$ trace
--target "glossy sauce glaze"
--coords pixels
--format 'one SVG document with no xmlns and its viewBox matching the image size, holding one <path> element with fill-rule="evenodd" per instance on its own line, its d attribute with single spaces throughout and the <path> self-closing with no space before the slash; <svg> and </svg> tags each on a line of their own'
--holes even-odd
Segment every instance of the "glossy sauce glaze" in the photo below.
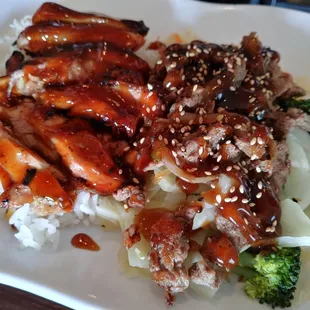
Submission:
<svg viewBox="0 0 310 310">
<path fill-rule="evenodd" d="M 198 188 L 200 186 L 197 184 L 195 184 L 187 182 L 179 178 L 177 178 L 176 181 L 177 184 L 180 189 L 187 195 L 193 194 Z"/>
<path fill-rule="evenodd" d="M 72 238 L 71 243 L 75 248 L 92 251 L 99 251 L 100 249 L 99 245 L 89 236 L 88 235 L 83 233 L 78 233 L 80 234 L 77 234 Z"/>
<path fill-rule="evenodd" d="M 167 213 L 172 213 L 172 212 L 166 209 L 162 208 L 156 208 L 152 209 L 144 209 L 139 212 L 136 216 L 135 219 L 135 223 L 139 226 L 140 232 L 146 240 L 150 240 L 151 238 L 151 228 L 155 223 L 159 221 L 162 216 Z"/>
</svg>

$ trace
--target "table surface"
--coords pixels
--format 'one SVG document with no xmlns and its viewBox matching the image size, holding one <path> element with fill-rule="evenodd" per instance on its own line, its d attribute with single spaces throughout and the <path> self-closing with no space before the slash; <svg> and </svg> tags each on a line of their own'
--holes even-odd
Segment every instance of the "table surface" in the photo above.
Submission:
<svg viewBox="0 0 310 310">
<path fill-rule="evenodd" d="M 3 310 L 44 310 L 48 309 L 53 310 L 68 310 L 70 309 L 60 305 L 42 298 L 26 292 L 21 290 L 6 286 L 0 284 L 0 309 Z"/>
</svg>

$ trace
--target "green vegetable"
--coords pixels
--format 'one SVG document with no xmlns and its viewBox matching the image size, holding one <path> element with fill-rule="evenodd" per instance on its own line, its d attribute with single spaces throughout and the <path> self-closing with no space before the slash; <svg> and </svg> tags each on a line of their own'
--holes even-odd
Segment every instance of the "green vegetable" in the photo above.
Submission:
<svg viewBox="0 0 310 310">
<path fill-rule="evenodd" d="M 280 107 L 286 111 L 287 109 L 292 108 L 297 108 L 302 110 L 308 114 L 310 114 L 310 99 L 301 100 L 292 98 L 294 99 L 290 99 L 284 100 L 279 103 Z"/>
<path fill-rule="evenodd" d="M 298 280 L 301 265 L 300 258 L 300 248 L 296 247 L 297 248 L 280 248 L 275 252 L 265 252 L 263 251 L 256 256 L 246 252 L 240 254 L 239 261 L 239 268 L 237 273 L 240 274 L 243 269 L 244 273 L 245 285 L 244 287 L 246 294 L 253 299 L 258 299 L 260 303 L 266 303 L 272 306 L 272 308 L 279 307 L 283 308 L 291 306 L 291 301 L 294 297 L 293 294 L 296 288 L 296 284 Z M 256 272 L 252 277 L 250 274 L 249 269 Z"/>
</svg>

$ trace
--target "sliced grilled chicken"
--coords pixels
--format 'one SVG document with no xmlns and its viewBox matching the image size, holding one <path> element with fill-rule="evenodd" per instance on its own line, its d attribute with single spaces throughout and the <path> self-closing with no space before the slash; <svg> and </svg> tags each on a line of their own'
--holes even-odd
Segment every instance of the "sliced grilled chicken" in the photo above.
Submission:
<svg viewBox="0 0 310 310">
<path fill-rule="evenodd" d="M 52 21 L 75 23 L 105 24 L 113 27 L 127 30 L 131 30 L 138 33 L 142 35 L 146 35 L 149 29 L 142 21 L 124 20 L 118 20 L 104 15 L 85 13 L 78 12 L 65 7 L 55 3 L 46 2 L 34 13 L 32 20 L 34 24 L 47 22 Z"/>
<path fill-rule="evenodd" d="M 8 174 L 14 185 L 7 187 L 8 182 L 2 186 L 7 188 L 0 198 L 1 202 L 1 207 L 10 207 L 18 208 L 26 203 L 30 203 L 34 210 L 38 215 L 47 214 L 55 214 L 61 212 L 68 212 L 72 210 L 72 204 L 71 200 L 52 173 L 50 165 L 41 158 L 35 153 L 21 144 L 11 136 L 1 123 L 0 132 L 0 164 L 7 174 L 2 173 L 0 178 L 6 180 Z"/>
<path fill-rule="evenodd" d="M 161 107 L 162 103 L 157 94 L 148 90 L 146 86 L 135 85 L 118 81 L 112 82 L 107 85 L 102 85 L 94 84 L 69 86 L 61 89 L 53 88 L 48 89 L 39 95 L 39 102 L 46 106 L 69 110 L 70 115 L 74 116 L 90 118 L 105 122 L 116 130 L 125 132 L 129 137 L 135 134 L 137 123 L 139 119 L 145 117 L 149 119 L 154 119 L 162 114 Z"/>
<path fill-rule="evenodd" d="M 143 36 L 137 33 L 125 29 L 117 28 L 104 24 L 71 24 L 59 22 L 53 22 L 48 24 L 37 24 L 29 26 L 22 32 L 20 34 L 17 40 L 17 46 L 21 49 L 31 53 L 42 53 L 47 52 L 52 49 L 59 46 L 71 46 L 74 44 L 79 44 L 92 43 L 96 44 L 103 43 L 111 43 L 121 48 L 124 48 L 132 50 L 137 50 L 143 45 L 145 41 Z"/>
<path fill-rule="evenodd" d="M 89 124 L 85 121 L 78 119 L 71 120 L 59 115 L 52 115 L 49 110 L 42 108 L 37 108 L 34 112 L 31 124 L 37 133 L 42 137 L 50 140 L 61 157 L 63 162 L 75 177 L 81 178 L 87 181 L 87 184 L 100 193 L 108 195 L 117 190 L 123 184 L 123 179 L 119 172 L 118 168 L 113 161 L 110 154 L 97 137 L 93 134 Z"/>
<path fill-rule="evenodd" d="M 52 84 L 62 84 L 74 82 L 83 82 L 87 80 L 94 79 L 106 73 L 108 69 L 115 68 L 123 68 L 144 73 L 148 72 L 149 68 L 148 64 L 143 60 L 129 51 L 125 51 L 109 45 L 100 45 L 96 47 L 89 47 L 79 48 L 70 52 L 63 52 L 51 57 L 40 57 L 28 62 L 24 64 L 23 68 L 15 72 L 10 76 L 0 78 L 0 87 L 3 91 L 7 89 L 9 94 L 32 96 L 36 93 L 42 91 L 44 86 Z"/>
</svg>

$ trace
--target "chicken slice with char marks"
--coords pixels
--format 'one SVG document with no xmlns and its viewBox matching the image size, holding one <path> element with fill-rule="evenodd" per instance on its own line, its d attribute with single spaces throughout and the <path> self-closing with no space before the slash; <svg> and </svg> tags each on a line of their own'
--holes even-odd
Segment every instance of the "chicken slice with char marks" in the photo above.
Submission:
<svg viewBox="0 0 310 310">
<path fill-rule="evenodd" d="M 76 44 L 95 43 L 93 44 L 106 43 L 111 43 L 121 48 L 124 48 L 132 50 L 137 50 L 143 45 L 145 41 L 143 36 L 137 33 L 125 29 L 117 28 L 104 24 L 71 24 L 59 22 L 53 22 L 46 24 L 37 24 L 27 27 L 24 31 L 19 34 L 17 41 L 17 46 L 21 49 L 31 53 L 44 53 L 56 47 L 67 47 Z"/>
<path fill-rule="evenodd" d="M 124 132 L 129 136 L 134 136 L 136 129 L 138 120 L 144 116 L 148 118 L 154 118 L 161 114 L 161 102 L 156 93 L 151 93 L 145 86 L 141 86 L 120 82 L 113 82 L 107 85 L 90 84 L 69 86 L 61 89 L 52 88 L 47 89 L 38 96 L 41 103 L 46 106 L 50 106 L 62 109 L 69 110 L 69 114 L 73 116 L 92 118 L 106 123 L 118 131 Z"/>
<path fill-rule="evenodd" d="M 124 20 L 119 20 L 103 15 L 84 13 L 78 12 L 65 7 L 55 3 L 47 2 L 42 5 L 34 14 L 32 20 L 34 24 L 47 22 L 49 21 L 53 21 L 73 23 L 95 23 L 108 25 L 117 28 L 134 31 L 142 35 L 146 35 L 149 29 L 142 21 Z"/>
<path fill-rule="evenodd" d="M 123 177 L 119 174 L 117 166 L 114 163 L 108 151 L 92 131 L 91 127 L 87 122 L 80 119 L 66 119 L 65 117 L 51 113 L 51 111 L 44 108 L 37 108 L 34 113 L 31 123 L 36 132 L 43 138 L 49 139 L 61 157 L 64 164 L 71 172 L 75 176 L 86 180 L 88 185 L 100 193 L 108 195 L 117 190 L 123 184 Z"/>
<path fill-rule="evenodd" d="M 21 52 L 17 51 L 14 51 L 10 57 L 6 62 L 5 67 L 6 65 L 6 73 L 7 75 L 11 74 L 15 71 L 19 69 L 20 69 L 21 66 L 24 60 L 24 56 Z"/>
<path fill-rule="evenodd" d="M 36 131 L 31 123 L 31 119 L 36 108 L 35 103 L 30 99 L 24 99 L 19 101 L 17 105 L 13 106 L 0 105 L 0 120 L 9 125 L 14 133 L 15 137 L 25 145 L 36 152 L 41 156 L 47 160 L 52 163 L 56 163 L 60 161 L 60 157 L 58 153 L 54 148 L 52 143 L 49 139 L 43 138 Z"/>
<path fill-rule="evenodd" d="M 0 86 L 2 90 L 7 89 L 9 94 L 32 96 L 37 93 L 43 90 L 44 87 L 51 84 L 63 84 L 77 82 L 82 82 L 100 77 L 113 67 L 122 68 L 140 72 L 144 74 L 149 71 L 149 65 L 143 60 L 129 51 L 122 50 L 110 45 L 100 45 L 96 47 L 91 47 L 79 48 L 71 52 L 63 52 L 51 57 L 39 57 L 24 64 L 23 68 L 15 72 L 10 76 L 0 78 Z"/>
<path fill-rule="evenodd" d="M 56 214 L 60 212 L 70 212 L 72 209 L 72 202 L 70 198 L 63 189 L 52 173 L 51 166 L 29 149 L 25 147 L 9 135 L 2 125 L 0 132 L 0 164 L 3 169 L 9 175 L 10 179 L 14 184 L 11 186 L 5 185 L 6 189 L 2 194 L 0 198 L 1 202 L 0 207 L 6 207 L 17 208 L 22 206 L 26 203 L 30 203 L 32 210 L 39 216 L 43 215 Z M 1 182 L 3 178 L 1 173 Z"/>
</svg>

